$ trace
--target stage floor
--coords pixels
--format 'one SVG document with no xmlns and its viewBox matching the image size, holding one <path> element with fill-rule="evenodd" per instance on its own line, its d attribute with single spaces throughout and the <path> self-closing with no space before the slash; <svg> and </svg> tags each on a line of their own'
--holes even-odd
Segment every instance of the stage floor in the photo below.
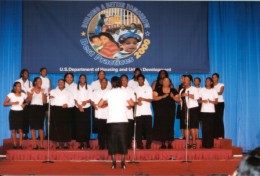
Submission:
<svg viewBox="0 0 260 176">
<path fill-rule="evenodd" d="M 120 161 L 117 162 L 118 169 L 111 170 L 111 161 L 88 161 L 86 162 L 82 161 L 78 162 L 74 161 L 72 162 L 56 161 L 51 164 L 42 163 L 41 161 L 8 161 L 4 159 L 0 160 L 0 175 L 15 175 L 19 174 L 28 175 L 90 175 L 222 175 L 224 176 L 232 174 L 240 162 L 241 158 L 238 159 L 234 158 L 228 160 L 193 161 L 190 163 L 183 163 L 180 161 L 142 161 L 137 164 L 132 164 L 126 163 L 126 169 L 124 170 L 120 168 Z"/>
</svg>

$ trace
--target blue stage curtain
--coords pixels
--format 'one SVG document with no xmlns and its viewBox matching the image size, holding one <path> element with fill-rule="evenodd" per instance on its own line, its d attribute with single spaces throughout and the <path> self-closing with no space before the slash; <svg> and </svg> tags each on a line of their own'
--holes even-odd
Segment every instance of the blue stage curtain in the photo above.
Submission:
<svg viewBox="0 0 260 176">
<path fill-rule="evenodd" d="M 226 137 L 231 137 L 234 144 L 243 147 L 244 152 L 260 145 L 260 90 L 260 52 L 260 2 L 209 2 L 209 45 L 211 69 L 212 72 L 220 72 L 221 80 L 225 85 L 225 123 Z"/>
<path fill-rule="evenodd" d="M 3 103 L 6 96 L 11 90 L 14 81 L 18 79 L 21 67 L 21 47 L 22 37 L 21 39 L 22 31 L 22 2 L 16 1 L 11 2 L 6 0 L 7 1 L 0 1 L 0 73 L 1 71 L 0 78 L 1 81 L 0 96 L 0 145 L 2 145 L 2 140 L 5 138 L 10 138 L 11 134 L 9 130 L 9 108 L 4 108 Z"/>
<path fill-rule="evenodd" d="M 208 74 L 193 74 L 193 77 L 200 77 L 202 81 L 201 85 L 204 86 L 205 78 L 217 71 L 220 75 L 220 82 L 225 84 L 224 99 L 225 97 L 225 113 L 224 117 L 225 129 L 225 137 L 233 139 L 233 145 L 242 146 L 244 151 L 250 150 L 260 145 L 260 88 L 260 58 L 259 54 L 260 50 L 260 3 L 256 2 L 209 2 L 209 21 L 208 25 L 210 62 L 210 68 L 211 72 Z M 18 78 L 20 70 L 21 54 L 21 2 L 2 2 L 1 0 L 0 5 L 0 62 L 1 75 L 2 81 L 0 93 L 2 104 L 6 95 L 9 93 L 13 83 Z M 0 112 L 0 145 L 2 145 L 2 139 L 10 137 L 8 117 L 9 108 L 4 108 L 1 105 Z M 53 88 L 57 87 L 57 80 L 64 76 L 61 74 L 49 74 L 48 77 L 53 81 Z M 181 74 L 169 74 L 172 81 L 177 88 Z M 150 84 L 156 79 L 157 74 L 148 74 L 144 73 Z M 180 137 L 179 120 L 175 120 L 175 137 Z M 89 84 L 97 78 L 96 74 L 87 74 Z M 31 74 L 29 79 L 33 80 L 39 74 Z M 109 79 L 113 76 L 121 74 L 117 73 L 115 74 L 106 74 Z M 75 74 L 75 81 L 76 83 L 80 74 Z M 131 78 L 131 74 L 127 74 Z"/>
</svg>

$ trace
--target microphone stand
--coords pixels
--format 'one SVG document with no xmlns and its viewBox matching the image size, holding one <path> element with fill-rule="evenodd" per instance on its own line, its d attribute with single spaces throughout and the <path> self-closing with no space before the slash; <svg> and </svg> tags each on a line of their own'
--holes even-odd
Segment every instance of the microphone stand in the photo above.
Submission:
<svg viewBox="0 0 260 176">
<path fill-rule="evenodd" d="M 47 154 L 47 160 L 43 161 L 43 163 L 54 163 L 54 162 L 50 160 L 50 136 L 49 138 L 50 132 L 50 105 L 51 103 L 50 94 L 48 94 L 49 99 L 48 110 L 47 126 L 48 130 L 47 128 L 48 133 L 47 146 L 48 153 Z"/>
<path fill-rule="evenodd" d="M 136 116 L 137 102 L 136 104 L 137 100 L 136 94 L 135 93 L 136 102 L 135 100 L 134 113 L 134 135 L 133 142 L 134 140 L 133 149 L 133 153 L 132 160 L 129 161 L 130 164 L 136 164 L 141 162 L 135 160 L 136 150 L 136 118 L 135 120 Z"/>
<path fill-rule="evenodd" d="M 187 101 L 188 100 L 186 103 L 187 110 L 187 114 L 186 121 L 187 121 L 185 136 L 185 160 L 181 162 L 184 163 L 190 163 L 193 161 L 188 160 L 188 141 L 189 139 L 190 141 L 189 136 L 186 135 L 186 134 L 189 130 L 189 109 L 187 104 L 189 104 L 189 91 L 187 91 L 188 95 Z"/>
</svg>

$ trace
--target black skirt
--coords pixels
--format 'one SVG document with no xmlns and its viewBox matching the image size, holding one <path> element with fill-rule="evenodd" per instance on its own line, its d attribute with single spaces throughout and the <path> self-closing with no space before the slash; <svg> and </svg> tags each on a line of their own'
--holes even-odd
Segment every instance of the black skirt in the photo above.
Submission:
<svg viewBox="0 0 260 176">
<path fill-rule="evenodd" d="M 128 124 L 127 122 L 125 123 L 108 123 L 108 151 L 109 155 L 120 154 L 127 154 L 128 150 L 127 149 L 127 136 Z"/>
<path fill-rule="evenodd" d="M 30 105 L 29 108 L 29 119 L 30 129 L 36 129 L 34 130 L 43 129 L 44 127 L 44 119 L 45 111 L 44 106 L 40 105 Z"/>
<path fill-rule="evenodd" d="M 90 118 L 90 114 L 91 110 L 90 107 L 84 109 L 84 112 L 80 112 L 78 108 L 76 108 L 76 115 L 75 119 L 76 125 L 76 141 L 79 142 L 87 142 L 90 138 L 91 125 L 89 124 L 91 123 Z"/>
<path fill-rule="evenodd" d="M 197 128 L 198 130 L 199 124 L 199 107 L 193 107 L 195 108 L 190 108 L 189 111 L 189 120 L 188 122 L 190 123 L 187 123 L 187 117 L 184 116 L 184 125 L 185 129 L 187 128 L 187 124 L 188 124 L 188 128 L 191 129 Z M 183 113 L 184 115 L 184 112 Z"/>
<path fill-rule="evenodd" d="M 50 125 L 50 139 L 57 142 L 69 142 L 71 139 L 71 127 L 69 113 L 67 108 L 63 108 L 58 106 L 51 106 L 51 110 Z"/>
<path fill-rule="evenodd" d="M 24 115 L 23 109 L 22 111 L 18 111 L 10 110 L 9 115 L 9 126 L 10 130 L 16 130 L 23 129 Z"/>
</svg>

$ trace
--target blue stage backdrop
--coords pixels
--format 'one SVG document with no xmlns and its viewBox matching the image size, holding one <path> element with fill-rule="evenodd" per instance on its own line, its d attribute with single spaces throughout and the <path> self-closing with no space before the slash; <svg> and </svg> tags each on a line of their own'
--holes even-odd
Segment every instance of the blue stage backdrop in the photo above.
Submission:
<svg viewBox="0 0 260 176">
<path fill-rule="evenodd" d="M 30 1 L 28 2 L 23 2 L 23 22 L 22 45 L 22 67 L 27 68 L 33 73 L 37 73 L 42 66 L 46 66 L 50 73 L 63 73 L 68 71 L 75 72 L 86 72 L 91 73 L 99 71 L 101 69 L 110 72 L 132 72 L 135 67 L 139 67 L 145 72 L 156 72 L 161 69 L 165 69 L 172 73 L 209 73 L 208 38 L 208 2 L 96 2 L 92 1 L 88 2 L 48 1 L 36 2 Z"/>
</svg>

